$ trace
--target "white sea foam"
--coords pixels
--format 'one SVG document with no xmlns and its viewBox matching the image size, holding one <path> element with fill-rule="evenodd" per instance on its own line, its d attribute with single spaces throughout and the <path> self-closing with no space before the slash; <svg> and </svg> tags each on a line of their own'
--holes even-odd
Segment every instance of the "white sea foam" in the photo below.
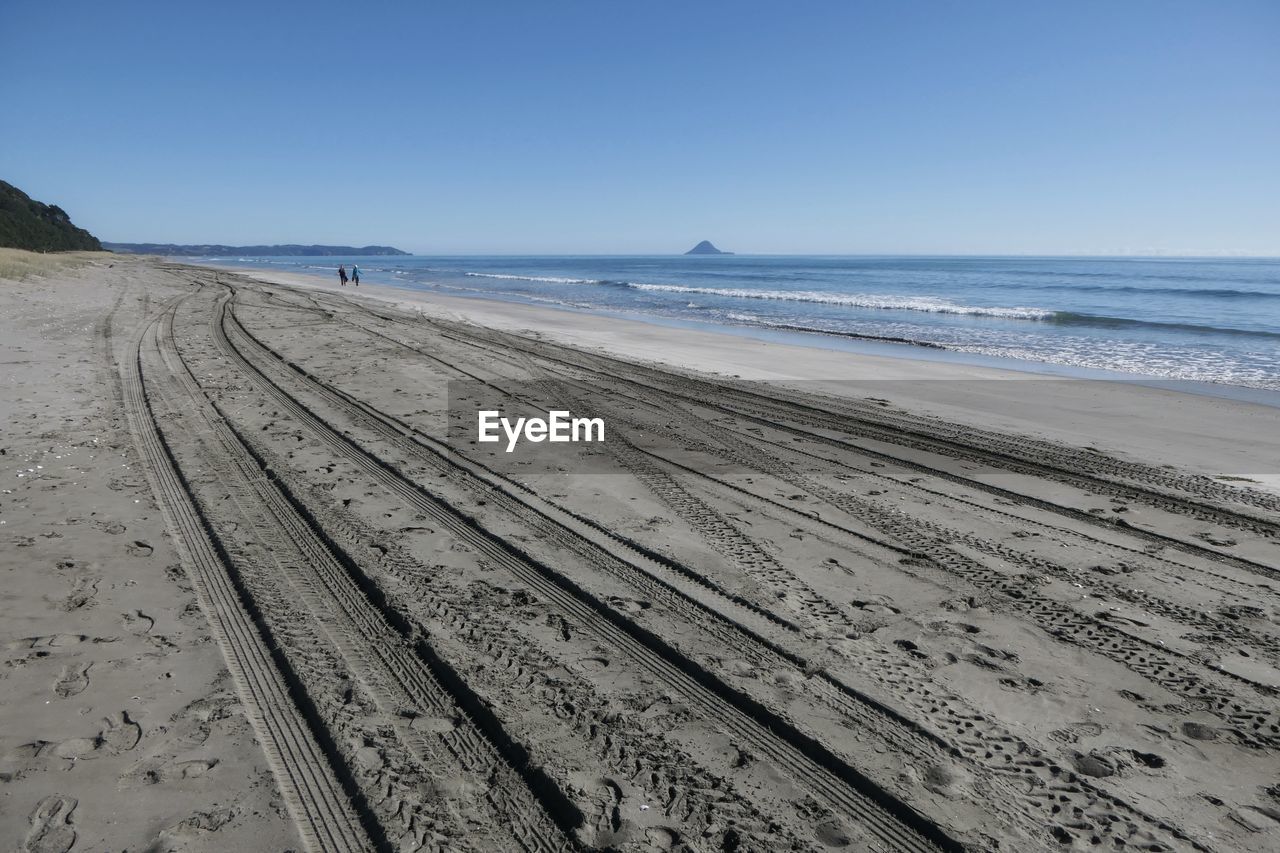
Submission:
<svg viewBox="0 0 1280 853">
<path fill-rule="evenodd" d="M 945 314 L 995 317 L 1011 319 L 1042 320 L 1051 317 L 1054 312 L 1046 309 L 1030 307 L 988 307 L 963 305 L 932 297 L 918 297 L 869 294 L 846 294 L 815 291 L 788 291 L 698 287 L 678 285 L 631 282 L 611 282 L 607 280 L 489 273 L 466 272 L 466 276 L 494 279 L 527 281 L 557 284 L 594 285 L 614 284 L 641 291 L 707 295 L 734 298 L 788 301 L 827 304 L 870 309 L 906 310 Z"/>
<path fill-rule="evenodd" d="M 515 280 L 562 284 L 599 284 L 604 282 L 599 280 L 556 277 L 520 276 L 522 275 L 466 272 L 464 276 L 508 280 Z"/>
<path fill-rule="evenodd" d="M 979 344 L 948 344 L 945 348 L 950 350 L 1020 360 L 1063 365 L 1168 379 L 1229 384 L 1280 392 L 1280 377 L 1263 365 L 1242 363 L 1216 353 L 1170 353 L 1122 341 L 1095 341 L 1047 350 L 1037 347 Z"/>
<path fill-rule="evenodd" d="M 1029 307 L 987 307 L 960 305 L 946 300 L 929 297 L 908 297 L 867 294 L 844 294 L 814 291 L 779 291 L 721 288 L 692 287 L 676 285 L 631 283 L 630 287 L 644 291 L 710 295 L 737 298 L 805 302 L 874 309 L 919 311 L 933 313 L 995 317 L 1014 319 L 1040 320 L 1050 318 L 1054 312 L 1045 309 Z"/>
</svg>

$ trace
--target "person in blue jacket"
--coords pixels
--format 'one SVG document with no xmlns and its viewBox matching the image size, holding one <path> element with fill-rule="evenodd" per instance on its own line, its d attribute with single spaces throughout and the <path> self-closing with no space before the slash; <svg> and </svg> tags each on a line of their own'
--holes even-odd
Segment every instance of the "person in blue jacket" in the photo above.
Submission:
<svg viewBox="0 0 1280 853">
<path fill-rule="evenodd" d="M 359 270 L 357 265 L 353 264 L 350 275 L 351 281 L 353 285 L 358 286 L 359 284 Z"/>
</svg>

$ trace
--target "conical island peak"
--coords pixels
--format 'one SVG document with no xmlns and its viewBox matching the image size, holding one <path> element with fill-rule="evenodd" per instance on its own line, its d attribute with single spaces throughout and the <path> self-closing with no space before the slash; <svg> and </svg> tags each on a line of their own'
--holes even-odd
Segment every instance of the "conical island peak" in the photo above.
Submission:
<svg viewBox="0 0 1280 853">
<path fill-rule="evenodd" d="M 731 255 L 735 253 L 722 251 L 717 248 L 709 241 L 703 240 L 686 253 L 686 255 Z"/>
</svg>

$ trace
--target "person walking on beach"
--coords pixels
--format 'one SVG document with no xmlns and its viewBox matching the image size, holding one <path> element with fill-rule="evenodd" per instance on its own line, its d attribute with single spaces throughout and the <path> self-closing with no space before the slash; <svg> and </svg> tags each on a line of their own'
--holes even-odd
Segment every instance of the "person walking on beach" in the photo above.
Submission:
<svg viewBox="0 0 1280 853">
<path fill-rule="evenodd" d="M 338 275 L 340 279 L 340 286 L 344 286 L 347 284 L 348 278 L 346 270 L 344 265 L 340 265 L 338 269 Z"/>
<path fill-rule="evenodd" d="M 352 270 L 350 275 L 352 284 L 358 287 L 359 283 L 359 271 L 357 265 L 353 264 Z"/>
</svg>

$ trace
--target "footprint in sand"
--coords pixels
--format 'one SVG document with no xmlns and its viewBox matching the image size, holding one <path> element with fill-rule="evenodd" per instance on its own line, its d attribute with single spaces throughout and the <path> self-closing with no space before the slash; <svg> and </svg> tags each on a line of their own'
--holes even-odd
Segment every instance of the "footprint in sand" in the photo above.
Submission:
<svg viewBox="0 0 1280 853">
<path fill-rule="evenodd" d="M 121 618 L 126 628 L 136 635 L 142 635 L 149 634 L 153 627 L 155 622 L 153 618 L 148 616 L 140 610 L 136 610 L 120 614 Z"/>
<path fill-rule="evenodd" d="M 1103 755 L 1092 753 L 1084 754 L 1075 751 L 1071 756 L 1072 763 L 1077 772 L 1083 775 L 1095 778 L 1107 778 L 1116 774 L 1116 768 L 1113 762 Z"/>
<path fill-rule="evenodd" d="M 94 604 L 97 593 L 97 586 L 100 580 L 99 578 L 78 578 L 73 585 L 72 590 L 63 603 L 63 609 L 67 611 L 75 611 Z"/>
<path fill-rule="evenodd" d="M 815 835 L 824 846 L 832 848 L 841 848 L 846 847 L 853 843 L 853 839 L 849 832 L 838 819 L 832 818 L 819 823 L 815 828 Z"/>
<path fill-rule="evenodd" d="M 608 601 L 614 608 L 627 613 L 639 613 L 647 610 L 651 608 L 651 602 L 643 600 L 630 598 L 619 596 L 609 596 Z"/>
<path fill-rule="evenodd" d="M 1209 741 L 1214 740 L 1218 737 L 1218 733 L 1216 729 L 1210 726 L 1195 722 L 1184 722 L 1181 726 L 1182 733 L 1189 738 L 1201 741 Z"/>
<path fill-rule="evenodd" d="M 1096 737 L 1102 733 L 1103 729 L 1099 724 L 1093 722 L 1085 721 L 1070 724 L 1063 728 L 1049 732 L 1050 737 L 1062 743 L 1073 744 L 1084 738 Z"/>
<path fill-rule="evenodd" d="M 850 602 L 849 607 L 876 615 L 896 615 L 902 612 L 892 604 L 892 599 L 884 595 L 875 595 L 866 600 L 856 599 Z"/>
<path fill-rule="evenodd" d="M 596 781 L 590 791 L 592 806 L 582 831 L 589 846 L 596 849 L 622 844 L 628 840 L 630 827 L 624 824 L 621 809 L 623 798 L 622 788 L 617 781 L 608 777 L 602 777 Z"/>
<path fill-rule="evenodd" d="M 644 847 L 645 851 L 667 851 L 676 849 L 680 841 L 680 836 L 675 830 L 662 826 L 657 827 L 649 827 L 645 830 Z"/>
<path fill-rule="evenodd" d="M 77 799 L 57 794 L 53 794 L 42 799 L 30 815 L 30 827 L 21 849 L 25 853 L 67 853 L 75 843 L 77 837 L 72 820 L 72 814 L 78 804 Z"/>
<path fill-rule="evenodd" d="M 88 639 L 86 635 L 49 635 L 45 636 L 26 637 L 6 643 L 5 647 L 6 651 L 19 651 L 34 650 L 50 646 L 73 645 Z"/>
<path fill-rule="evenodd" d="M 63 741 L 54 748 L 53 753 L 56 757 L 72 761 L 87 760 L 104 755 L 115 755 L 130 750 L 139 742 L 141 735 L 141 728 L 130 719 L 127 712 L 120 711 L 104 719 L 104 727 L 93 737 L 77 737 Z"/>
<path fill-rule="evenodd" d="M 135 540 L 126 547 L 126 551 L 130 556 L 142 558 L 148 557 L 154 552 L 154 548 L 148 543 L 142 540 Z"/>
<path fill-rule="evenodd" d="M 236 813 L 232 807 L 205 812 L 196 812 L 176 824 L 161 831 L 155 840 L 147 849 L 159 851 L 173 851 L 186 849 L 201 836 L 216 832 L 233 820 Z"/>
<path fill-rule="evenodd" d="M 59 697 L 66 698 L 80 693 L 88 687 L 89 681 L 88 672 L 92 665 L 92 661 L 87 663 L 71 664 L 65 665 L 58 679 L 54 685 L 54 691 Z"/>
<path fill-rule="evenodd" d="M 28 772 L 38 767 L 41 756 L 51 744 L 47 741 L 37 741 L 16 746 L 0 756 L 0 783 L 8 784 L 21 778 Z"/>
<path fill-rule="evenodd" d="M 28 637 L 6 643 L 3 647 L 4 651 L 22 653 L 3 661 L 10 667 L 23 666 L 31 661 L 51 657 L 60 649 L 76 645 L 88 641 L 95 643 L 108 643 L 118 641 L 116 637 L 91 637 L 79 634 L 60 634 L 44 636 Z"/>
<path fill-rule="evenodd" d="M 206 775 L 220 763 L 217 758 L 203 759 L 196 759 L 178 762 L 171 758 L 152 758 L 141 761 L 120 776 L 119 783 L 121 788 L 148 786 L 180 779 L 196 779 Z"/>
<path fill-rule="evenodd" d="M 206 775 L 220 762 L 216 759 L 194 759 L 174 765 L 174 770 L 180 778 L 187 779 L 198 778 Z"/>
<path fill-rule="evenodd" d="M 92 637 L 82 634 L 63 633 L 50 635 L 26 637 L 9 643 L 5 647 L 9 650 L 33 650 L 54 649 L 74 646 L 86 642 L 91 642 L 96 644 L 117 642 L 118 638 L 114 637 Z"/>
</svg>

